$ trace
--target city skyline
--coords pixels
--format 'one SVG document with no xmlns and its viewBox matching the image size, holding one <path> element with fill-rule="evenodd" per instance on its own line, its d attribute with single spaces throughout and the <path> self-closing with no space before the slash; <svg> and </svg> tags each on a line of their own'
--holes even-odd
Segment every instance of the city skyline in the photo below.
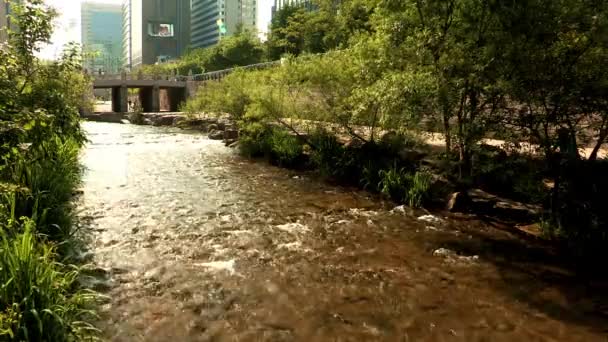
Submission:
<svg viewBox="0 0 608 342">
<path fill-rule="evenodd" d="M 56 59 L 60 56 L 64 46 L 71 42 L 81 43 L 81 4 L 84 0 L 71 1 L 59 0 L 45 0 L 46 3 L 56 9 L 58 13 L 58 17 L 54 20 L 55 30 L 51 39 L 51 44 L 44 46 L 38 54 L 39 57 L 45 59 Z M 271 9 L 275 0 L 258 0 L 258 7 L 256 27 L 261 38 L 264 37 L 268 30 L 271 18 Z M 101 3 L 122 5 L 124 0 L 95 0 L 94 2 Z"/>
</svg>

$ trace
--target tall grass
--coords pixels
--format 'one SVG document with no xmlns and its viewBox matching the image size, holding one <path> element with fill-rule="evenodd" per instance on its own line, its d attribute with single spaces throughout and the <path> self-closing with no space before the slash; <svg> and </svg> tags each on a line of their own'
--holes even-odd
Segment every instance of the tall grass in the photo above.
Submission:
<svg viewBox="0 0 608 342">
<path fill-rule="evenodd" d="M 78 158 L 80 144 L 72 139 L 62 139 L 55 136 L 24 152 L 3 172 L 4 184 L 0 189 L 0 341 L 73 341 L 96 335 L 96 330 L 89 322 L 95 317 L 94 310 L 96 294 L 80 288 L 77 282 L 79 275 L 76 266 L 61 264 L 59 260 L 66 260 L 73 250 L 75 239 L 72 204 L 74 189 L 79 185 L 81 170 Z"/>
<path fill-rule="evenodd" d="M 0 341 L 68 341 L 79 340 L 96 332 L 95 328 L 86 322 L 96 315 L 90 308 L 95 300 L 95 294 L 84 290 L 75 291 L 78 272 L 74 269 L 56 262 L 54 249 L 38 241 L 35 236 L 35 223 L 31 220 L 25 218 L 22 228 L 23 232 L 12 234 L 4 230 L 0 231 Z"/>
<path fill-rule="evenodd" d="M 14 184 L 18 184 L 30 190 L 26 193 L 20 193 L 16 194 L 15 217 L 31 217 L 36 224 L 37 233 L 44 235 L 50 240 L 63 242 L 71 240 L 73 235 L 72 195 L 74 190 L 80 183 L 81 168 L 78 158 L 80 145 L 72 139 L 63 140 L 55 137 L 44 142 L 39 146 L 27 152 L 26 156 L 16 161 L 12 167 L 11 180 Z"/>
</svg>

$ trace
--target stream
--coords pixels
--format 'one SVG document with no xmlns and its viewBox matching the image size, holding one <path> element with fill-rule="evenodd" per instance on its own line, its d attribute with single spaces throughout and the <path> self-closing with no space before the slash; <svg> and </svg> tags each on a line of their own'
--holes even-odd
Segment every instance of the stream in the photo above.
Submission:
<svg viewBox="0 0 608 342">
<path fill-rule="evenodd" d="M 89 231 L 92 261 L 104 274 L 97 287 L 107 298 L 101 307 L 99 327 L 107 341 L 608 341 L 608 313 L 606 284 L 580 280 L 573 272 L 561 266 L 551 251 L 515 237 L 505 227 L 464 215 L 409 210 L 359 190 L 331 185 L 310 173 L 290 171 L 240 157 L 233 150 L 202 135 L 171 128 L 84 122 L 89 141 L 81 159 L 85 168 L 83 194 L 78 205 L 81 224 Z"/>
</svg>

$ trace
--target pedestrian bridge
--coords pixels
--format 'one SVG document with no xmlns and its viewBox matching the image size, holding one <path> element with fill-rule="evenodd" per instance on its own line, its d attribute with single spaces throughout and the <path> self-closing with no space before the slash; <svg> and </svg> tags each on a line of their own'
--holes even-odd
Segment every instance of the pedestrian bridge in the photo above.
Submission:
<svg viewBox="0 0 608 342">
<path fill-rule="evenodd" d="M 138 100 L 142 107 L 143 112 L 160 112 L 161 108 L 161 90 L 167 104 L 164 109 L 174 112 L 178 111 L 180 104 L 186 100 L 189 96 L 194 96 L 198 87 L 209 81 L 219 81 L 227 75 L 238 69 L 243 70 L 254 70 L 263 69 L 280 65 L 280 61 L 266 62 L 194 75 L 190 72 L 188 76 L 176 75 L 175 74 L 162 76 L 156 75 L 145 75 L 141 72 L 134 74 L 128 74 L 124 72 L 120 74 L 100 75 L 93 75 L 93 89 L 111 89 L 112 112 L 128 112 L 129 94 L 129 89 L 139 89 Z"/>
<path fill-rule="evenodd" d="M 93 89 L 111 89 L 112 111 L 117 112 L 128 112 L 129 93 L 127 89 L 139 89 L 139 101 L 144 112 L 160 112 L 161 91 L 166 92 L 166 96 L 168 100 L 168 105 L 170 111 L 177 111 L 181 103 L 187 99 L 188 93 L 188 83 L 187 78 L 179 76 L 158 77 L 144 76 L 141 74 L 131 75 L 124 73 L 117 75 L 96 75 L 93 82 Z"/>
</svg>

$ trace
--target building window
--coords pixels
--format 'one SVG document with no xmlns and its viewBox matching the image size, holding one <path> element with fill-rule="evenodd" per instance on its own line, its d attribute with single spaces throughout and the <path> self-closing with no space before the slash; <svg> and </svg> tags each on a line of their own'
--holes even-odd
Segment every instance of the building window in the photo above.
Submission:
<svg viewBox="0 0 608 342">
<path fill-rule="evenodd" d="M 155 23 L 149 22 L 148 25 L 148 32 L 149 36 L 156 37 L 173 37 L 174 35 L 174 26 L 173 24 L 161 23 Z"/>
</svg>

